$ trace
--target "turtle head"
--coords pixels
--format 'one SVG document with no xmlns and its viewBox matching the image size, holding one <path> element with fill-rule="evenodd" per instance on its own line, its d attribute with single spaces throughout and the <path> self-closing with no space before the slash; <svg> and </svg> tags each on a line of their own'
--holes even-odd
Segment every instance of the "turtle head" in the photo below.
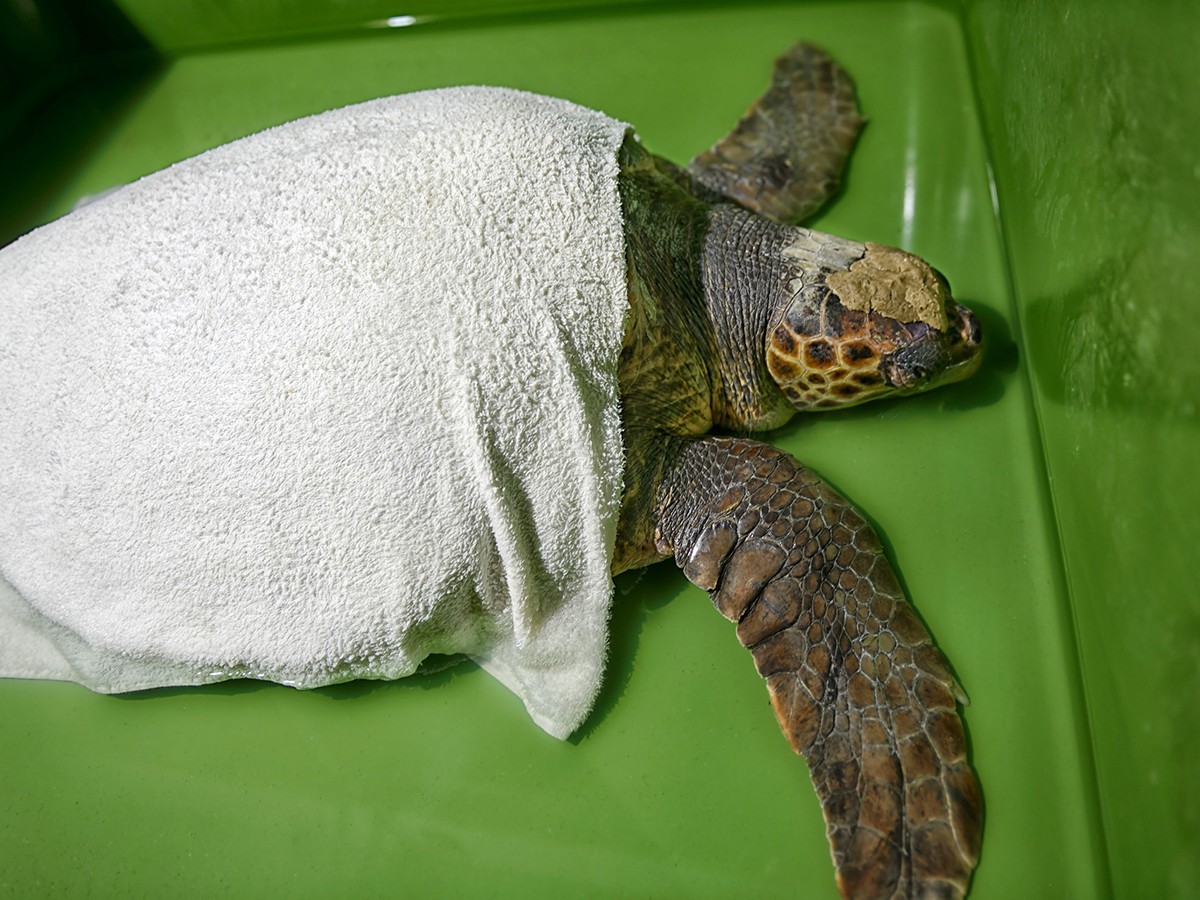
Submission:
<svg viewBox="0 0 1200 900">
<path fill-rule="evenodd" d="M 768 331 L 766 361 L 770 374 L 794 407 L 801 409 L 828 409 L 852 405 L 883 396 L 914 393 L 966 378 L 977 369 L 981 358 L 981 331 L 974 313 L 953 299 L 946 279 L 919 257 L 891 247 L 847 241 L 803 229 L 793 229 L 797 234 L 791 247 L 784 250 L 791 299 Z"/>
</svg>

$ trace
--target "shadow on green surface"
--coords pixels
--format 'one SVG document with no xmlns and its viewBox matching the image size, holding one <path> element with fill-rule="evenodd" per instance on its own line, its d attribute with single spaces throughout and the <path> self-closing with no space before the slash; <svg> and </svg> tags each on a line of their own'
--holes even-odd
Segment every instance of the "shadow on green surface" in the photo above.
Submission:
<svg viewBox="0 0 1200 900">
<path fill-rule="evenodd" d="M 650 616 L 687 591 L 690 586 L 670 561 L 627 572 L 616 577 L 609 629 L 608 658 L 599 695 L 591 713 L 581 728 L 567 740 L 577 745 L 592 734 L 617 705 L 627 689 L 635 667 L 639 639 Z"/>
<path fill-rule="evenodd" d="M 465 657 L 436 656 L 428 659 L 415 674 L 395 680 L 357 679 L 305 690 L 304 693 L 323 696 L 336 701 L 356 699 L 383 691 L 420 689 L 431 690 L 442 688 L 455 679 L 474 672 L 480 667 Z M 138 701 L 153 700 L 171 697 L 202 695 L 233 696 L 268 690 L 295 689 L 272 681 L 249 678 L 237 678 L 209 684 L 165 687 L 112 695 L 116 699 Z"/>
<path fill-rule="evenodd" d="M 30 0 L 26 3 L 0 3 L 0 168 L 21 176 L 6 178 L 0 191 L 0 247 L 41 223 L 63 185 L 86 164 L 94 150 L 164 71 L 164 61 L 113 0 Z"/>
<path fill-rule="evenodd" d="M 112 68 L 58 89 L 47 97 L 25 117 L 10 140 L 0 146 L 0 167 L 5 171 L 22 173 L 21 179 L 10 179 L 0 197 L 0 246 L 4 246 L 43 222 L 41 218 L 63 187 L 90 159 L 95 149 L 159 78 L 163 66 L 155 59 L 137 58 L 114 63 Z"/>
</svg>

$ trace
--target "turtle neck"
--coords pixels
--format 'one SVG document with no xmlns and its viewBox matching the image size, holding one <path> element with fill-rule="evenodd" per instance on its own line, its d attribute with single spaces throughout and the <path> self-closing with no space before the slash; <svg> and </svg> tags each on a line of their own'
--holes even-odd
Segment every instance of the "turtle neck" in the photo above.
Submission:
<svg viewBox="0 0 1200 900">
<path fill-rule="evenodd" d="M 723 427 L 755 430 L 776 427 L 789 420 L 795 411 L 768 372 L 765 357 L 767 329 L 787 304 L 787 273 L 783 264 L 783 250 L 788 242 L 788 229 L 731 204 L 718 204 L 709 209 L 707 229 L 700 262 L 703 306 L 711 328 L 714 351 L 712 408 L 714 422 Z"/>
</svg>

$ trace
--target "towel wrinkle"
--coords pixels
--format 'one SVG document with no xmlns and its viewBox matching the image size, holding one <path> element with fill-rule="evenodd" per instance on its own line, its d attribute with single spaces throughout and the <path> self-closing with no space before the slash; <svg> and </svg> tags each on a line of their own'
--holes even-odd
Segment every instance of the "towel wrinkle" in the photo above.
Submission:
<svg viewBox="0 0 1200 900">
<path fill-rule="evenodd" d="M 564 738 L 580 725 L 596 699 L 605 660 L 611 562 L 623 466 L 616 370 L 627 304 L 616 154 L 628 126 L 567 102 L 504 89 L 454 88 L 378 100 L 284 125 L 202 154 L 104 196 L 0 251 L 0 676 L 70 679 L 106 693 L 254 676 L 306 688 L 354 678 L 410 675 L 429 654 L 466 653 L 517 693 L 541 728 Z"/>
</svg>

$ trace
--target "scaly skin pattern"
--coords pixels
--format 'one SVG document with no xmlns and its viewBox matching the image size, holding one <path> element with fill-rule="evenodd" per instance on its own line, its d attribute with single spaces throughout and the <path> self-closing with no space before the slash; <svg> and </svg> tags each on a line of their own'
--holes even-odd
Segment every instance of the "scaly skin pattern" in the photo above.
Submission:
<svg viewBox="0 0 1200 900">
<path fill-rule="evenodd" d="M 845 158 L 855 144 L 864 122 L 858 111 L 853 82 L 828 54 L 812 44 L 799 44 L 775 62 L 771 84 L 732 131 L 709 150 L 696 156 L 688 171 L 705 188 L 775 221 L 797 221 L 810 215 L 838 190 Z"/>
<path fill-rule="evenodd" d="M 848 897 L 962 897 L 980 851 L 981 803 L 977 782 L 966 758 L 966 744 L 955 701 L 966 701 L 943 657 L 905 599 L 873 529 L 844 499 L 787 454 L 759 442 L 730 438 L 703 438 L 676 443 L 657 495 L 656 549 L 673 555 L 690 581 L 708 592 L 719 613 L 737 624 L 737 639 L 751 651 L 758 673 L 766 679 L 775 716 L 794 750 L 806 757 L 824 812 L 840 889 Z"/>
<path fill-rule="evenodd" d="M 953 301 L 944 278 L 923 261 L 899 250 L 854 242 L 779 223 L 799 211 L 810 211 L 827 197 L 860 125 L 849 80 L 820 50 L 800 44 L 778 62 L 772 87 L 729 138 L 684 170 L 647 152 L 631 138 L 621 148 L 619 186 L 625 225 L 630 312 L 619 368 L 625 448 L 625 486 L 613 562 L 614 573 L 673 557 L 735 628 L 766 682 L 777 719 L 792 747 L 806 758 L 825 813 L 839 888 L 850 898 L 962 897 L 978 856 L 982 817 L 979 787 L 969 766 L 957 703 L 966 699 L 906 600 L 872 528 L 839 495 L 787 454 L 755 441 L 705 435 L 715 427 L 741 432 L 779 427 L 798 411 L 838 408 L 883 396 L 916 392 L 966 377 L 979 365 L 979 329 L 973 314 Z M 829 140 L 786 139 L 795 128 L 828 131 Z"/>
</svg>

